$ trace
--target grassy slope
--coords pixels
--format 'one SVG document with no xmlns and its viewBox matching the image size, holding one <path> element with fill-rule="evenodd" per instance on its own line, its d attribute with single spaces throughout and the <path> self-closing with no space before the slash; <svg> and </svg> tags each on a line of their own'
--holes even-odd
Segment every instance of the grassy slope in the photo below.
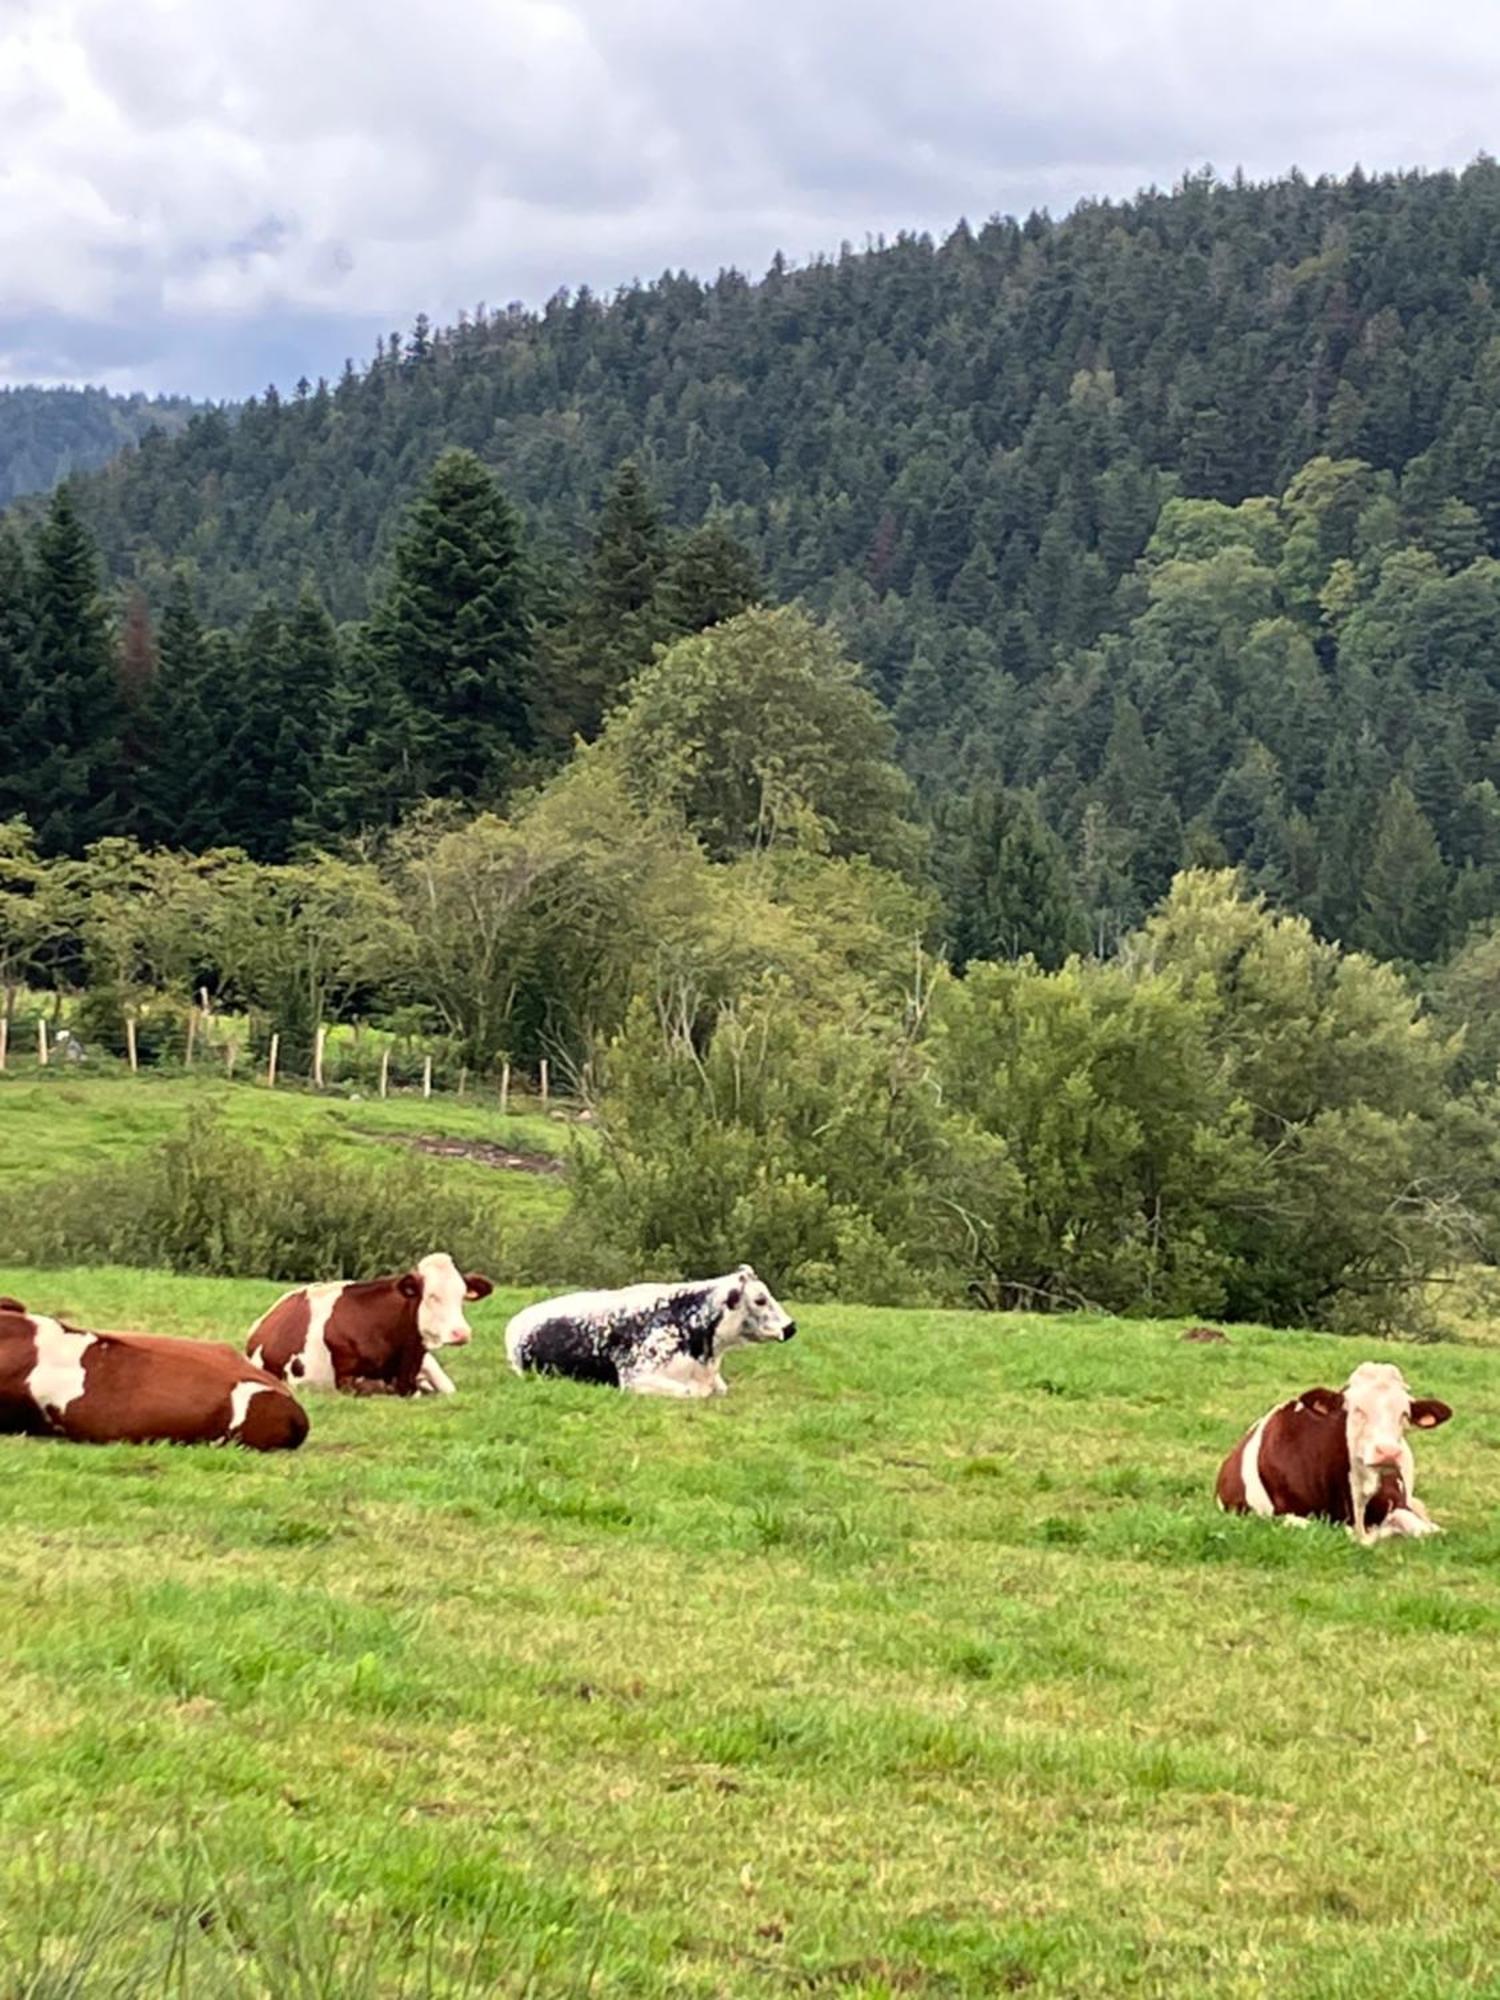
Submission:
<svg viewBox="0 0 1500 2000">
<path fill-rule="evenodd" d="M 521 1152 L 558 1153 L 565 1128 L 537 1110 L 516 1112 L 501 1120 L 493 1100 L 408 1094 L 358 1099 L 243 1083 L 229 1085 L 210 1075 L 74 1077 L 63 1071 L 44 1077 L 32 1072 L 0 1077 L 0 1187 L 12 1176 L 41 1183 L 128 1156 L 165 1138 L 194 1112 L 220 1112 L 233 1132 L 266 1147 L 286 1147 L 315 1136 L 375 1154 L 384 1152 L 382 1141 L 423 1136 L 493 1141 Z M 550 1177 L 449 1162 L 447 1170 L 481 1176 L 479 1184 L 501 1196 L 512 1215 L 556 1214 L 566 1202 L 560 1181 Z M 18 1253 L 24 1246 L 0 1246 L 0 1255 Z"/>
<path fill-rule="evenodd" d="M 100 1991 L 109 1964 L 139 1993 L 797 1993 L 1435 1995 L 1489 1990 L 1500 1927 L 1493 1758 L 1500 1693 L 1500 1384 L 1485 1353 L 1439 1346 L 1402 1355 L 1419 1388 L 1454 1402 L 1457 1420 L 1419 1447 L 1425 1496 L 1450 1533 L 1436 1543 L 1358 1551 L 1337 1534 L 1221 1519 L 1209 1499 L 1217 1459 L 1241 1426 L 1281 1392 L 1341 1375 L 1376 1346 L 1247 1331 L 1223 1349 L 1179 1345 L 1172 1328 L 810 1308 L 792 1348 L 733 1357 L 728 1400 L 687 1408 L 508 1378 L 498 1339 L 514 1293 L 481 1305 L 451 1403 L 319 1402 L 308 1448 L 286 1461 L 211 1452 L 89 1451 L 0 1439 L 0 1602 L 10 1666 L 0 1682 L 0 1960 L 53 1969 L 29 1994 Z M 276 1288 L 252 1283 L 0 1269 L 0 1288 L 99 1322 L 236 1335 Z M 80 1986 L 63 1975 L 92 1951 L 98 1960 Z"/>
</svg>

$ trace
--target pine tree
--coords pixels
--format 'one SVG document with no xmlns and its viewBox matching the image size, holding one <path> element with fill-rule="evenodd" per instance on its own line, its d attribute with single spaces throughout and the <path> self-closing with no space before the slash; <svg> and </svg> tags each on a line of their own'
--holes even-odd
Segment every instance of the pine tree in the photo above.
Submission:
<svg viewBox="0 0 1500 2000">
<path fill-rule="evenodd" d="M 628 459 L 620 466 L 601 513 L 583 596 L 551 648 L 546 691 L 539 701 L 538 731 L 557 745 L 567 745 L 575 735 L 591 739 L 633 675 L 651 658 L 655 646 L 675 635 L 670 606 L 667 602 L 668 547 L 660 516 L 636 462 Z"/>
<path fill-rule="evenodd" d="M 1378 957 L 1428 963 L 1442 950 L 1448 917 L 1448 878 L 1433 830 L 1404 779 L 1396 778 L 1388 788 L 1376 823 L 1363 883 L 1364 918 L 1362 943 Z"/>
<path fill-rule="evenodd" d="M 449 450 L 440 457 L 395 549 L 393 576 L 369 623 L 365 648 L 383 687 L 397 695 L 407 736 L 405 772 L 392 774 L 391 805 L 425 796 L 459 797 L 480 805 L 500 799 L 519 756 L 532 746 L 531 693 L 532 634 L 526 605 L 519 519 L 488 472 L 471 451 Z"/>
<path fill-rule="evenodd" d="M 0 758 L 0 822 L 19 814 L 30 814 L 37 801 L 31 780 L 41 749 L 42 710 L 35 700 L 32 645 L 33 599 L 26 549 L 19 536 L 6 524 L 0 521 L 0 715 L 3 719 L 4 754 Z"/>
<path fill-rule="evenodd" d="M 1028 798 L 996 788 L 971 801 L 967 833 L 958 846 L 950 891 L 951 927 L 955 964 L 960 971 L 972 960 L 1014 959 L 1030 954 L 1044 969 L 1055 969 L 1071 954 L 1088 948 L 1088 924 L 1060 841 L 1042 824 Z"/>
<path fill-rule="evenodd" d="M 660 585 L 662 614 L 673 636 L 686 636 L 723 622 L 762 600 L 762 590 L 754 559 L 719 518 L 711 517 L 694 530 L 678 539 L 672 549 Z"/>
<path fill-rule="evenodd" d="M 58 491 L 36 538 L 33 568 L 34 616 L 30 649 L 30 698 L 19 719 L 19 739 L 37 745 L 37 760 L 29 774 L 33 823 L 43 852 L 74 852 L 120 826 L 119 780 L 124 716 L 113 643 L 98 592 L 97 556 L 67 486 Z"/>
<path fill-rule="evenodd" d="M 192 848 L 208 847 L 222 839 L 234 789 L 227 748 L 229 718 L 224 711 L 232 687 L 221 649 L 213 648 L 198 616 L 191 581 L 180 570 L 173 578 L 159 626 L 157 670 L 139 717 L 144 760 L 135 802 L 133 825 L 146 842 Z"/>
</svg>

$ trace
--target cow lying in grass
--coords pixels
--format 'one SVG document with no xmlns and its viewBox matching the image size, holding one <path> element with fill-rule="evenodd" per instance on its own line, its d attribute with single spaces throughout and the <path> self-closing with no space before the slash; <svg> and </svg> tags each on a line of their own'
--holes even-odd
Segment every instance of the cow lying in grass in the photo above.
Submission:
<svg viewBox="0 0 1500 2000">
<path fill-rule="evenodd" d="M 472 1336 L 464 1311 L 465 1303 L 487 1297 L 494 1287 L 480 1274 L 462 1275 L 447 1253 L 433 1253 L 403 1274 L 369 1280 L 311 1284 L 284 1294 L 251 1328 L 246 1351 L 254 1362 L 295 1386 L 407 1396 L 420 1393 L 453 1394 L 454 1384 L 435 1358 L 438 1348 L 468 1344 Z"/>
<path fill-rule="evenodd" d="M 1356 1368 L 1342 1392 L 1320 1387 L 1306 1390 L 1261 1418 L 1227 1457 L 1218 1474 L 1217 1499 L 1225 1510 L 1300 1521 L 1315 1518 L 1343 1523 L 1361 1543 L 1441 1532 L 1414 1494 L 1414 1459 L 1405 1434 L 1408 1426 L 1432 1430 L 1450 1419 L 1451 1407 L 1434 1399 L 1413 1399 L 1398 1366 L 1367 1362 Z"/>
<path fill-rule="evenodd" d="M 15 1300 L 0 1300 L 0 1432 L 50 1435 L 82 1443 L 232 1443 L 256 1450 L 296 1449 L 308 1433 L 308 1417 L 286 1387 L 225 1344 L 130 1332 L 88 1332 L 24 1310 Z"/>
<path fill-rule="evenodd" d="M 797 1327 L 747 1264 L 732 1273 L 710 1280 L 670 1285 L 643 1284 L 616 1291 L 576 1293 L 534 1304 L 511 1319 L 505 1334 L 507 1354 L 514 1371 L 561 1375 L 644 1394 L 695 1399 L 729 1392 L 720 1370 L 721 1355 L 738 1344 L 791 1340 Z"/>
</svg>

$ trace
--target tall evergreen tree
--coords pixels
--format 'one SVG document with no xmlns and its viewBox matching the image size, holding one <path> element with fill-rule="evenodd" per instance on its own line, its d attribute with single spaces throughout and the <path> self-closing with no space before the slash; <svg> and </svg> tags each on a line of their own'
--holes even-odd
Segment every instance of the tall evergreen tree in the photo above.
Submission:
<svg viewBox="0 0 1500 2000">
<path fill-rule="evenodd" d="M 519 518 L 481 462 L 467 450 L 449 450 L 439 458 L 396 546 L 391 580 L 370 621 L 365 646 L 382 679 L 398 696 L 407 737 L 405 769 L 392 780 L 393 803 L 426 795 L 461 797 L 475 804 L 499 800 L 520 756 L 532 747 L 531 680 L 533 645 L 526 599 Z"/>
<path fill-rule="evenodd" d="M 35 542 L 29 700 L 18 721 L 21 740 L 37 746 L 36 761 L 27 778 L 32 797 L 31 815 L 40 847 L 47 852 L 73 852 L 120 826 L 119 786 L 124 715 L 113 642 L 98 588 L 97 555 L 67 486 L 55 495 Z"/>
<path fill-rule="evenodd" d="M 146 842 L 201 849 L 224 839 L 233 789 L 227 746 L 229 720 L 224 711 L 232 689 L 232 672 L 227 671 L 223 644 L 215 648 L 201 624 L 190 579 L 180 570 L 172 579 L 159 627 L 156 673 L 139 715 L 144 759 L 132 822 Z"/>
<path fill-rule="evenodd" d="M 36 702 L 32 645 L 33 599 L 26 549 L 19 535 L 7 524 L 0 521 L 0 717 L 4 717 L 4 752 L 0 756 L 0 821 L 34 810 L 36 799 L 31 779 L 41 750 L 42 709 Z"/>
<path fill-rule="evenodd" d="M 686 636 L 720 623 L 760 602 L 763 594 L 754 558 L 719 518 L 711 517 L 694 530 L 678 539 L 673 547 L 660 584 L 663 617 L 673 636 Z"/>
<path fill-rule="evenodd" d="M 1433 830 L 1404 779 L 1392 781 L 1379 810 L 1363 884 L 1365 913 L 1362 942 L 1379 957 L 1425 962 L 1437 956 L 1444 943 L 1448 912 L 1448 878 Z"/>
<path fill-rule="evenodd" d="M 954 960 L 960 971 L 972 960 L 1004 960 L 1030 955 L 1045 969 L 1057 969 L 1070 954 L 1088 949 L 1089 928 L 1061 842 L 1040 820 L 1028 798 L 996 787 L 976 797 L 970 804 L 967 827 L 955 854 L 949 896 Z"/>
<path fill-rule="evenodd" d="M 668 574 L 668 545 L 660 514 L 637 464 L 629 459 L 620 466 L 601 512 L 582 598 L 551 646 L 546 689 L 539 702 L 538 731 L 556 744 L 565 745 L 578 735 L 591 739 L 633 675 L 651 658 L 654 646 L 672 636 L 675 628 L 664 588 Z"/>
</svg>

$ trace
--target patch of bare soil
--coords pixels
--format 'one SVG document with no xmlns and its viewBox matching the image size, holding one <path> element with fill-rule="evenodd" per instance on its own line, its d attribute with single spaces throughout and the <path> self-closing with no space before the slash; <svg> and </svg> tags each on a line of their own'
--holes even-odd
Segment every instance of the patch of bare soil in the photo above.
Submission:
<svg viewBox="0 0 1500 2000">
<path fill-rule="evenodd" d="M 425 1136 L 392 1135 L 390 1142 L 409 1146 L 426 1155 L 442 1158 L 463 1159 L 494 1169 L 555 1176 L 563 1173 L 565 1163 L 554 1155 L 518 1152 L 489 1141 Z"/>
</svg>

